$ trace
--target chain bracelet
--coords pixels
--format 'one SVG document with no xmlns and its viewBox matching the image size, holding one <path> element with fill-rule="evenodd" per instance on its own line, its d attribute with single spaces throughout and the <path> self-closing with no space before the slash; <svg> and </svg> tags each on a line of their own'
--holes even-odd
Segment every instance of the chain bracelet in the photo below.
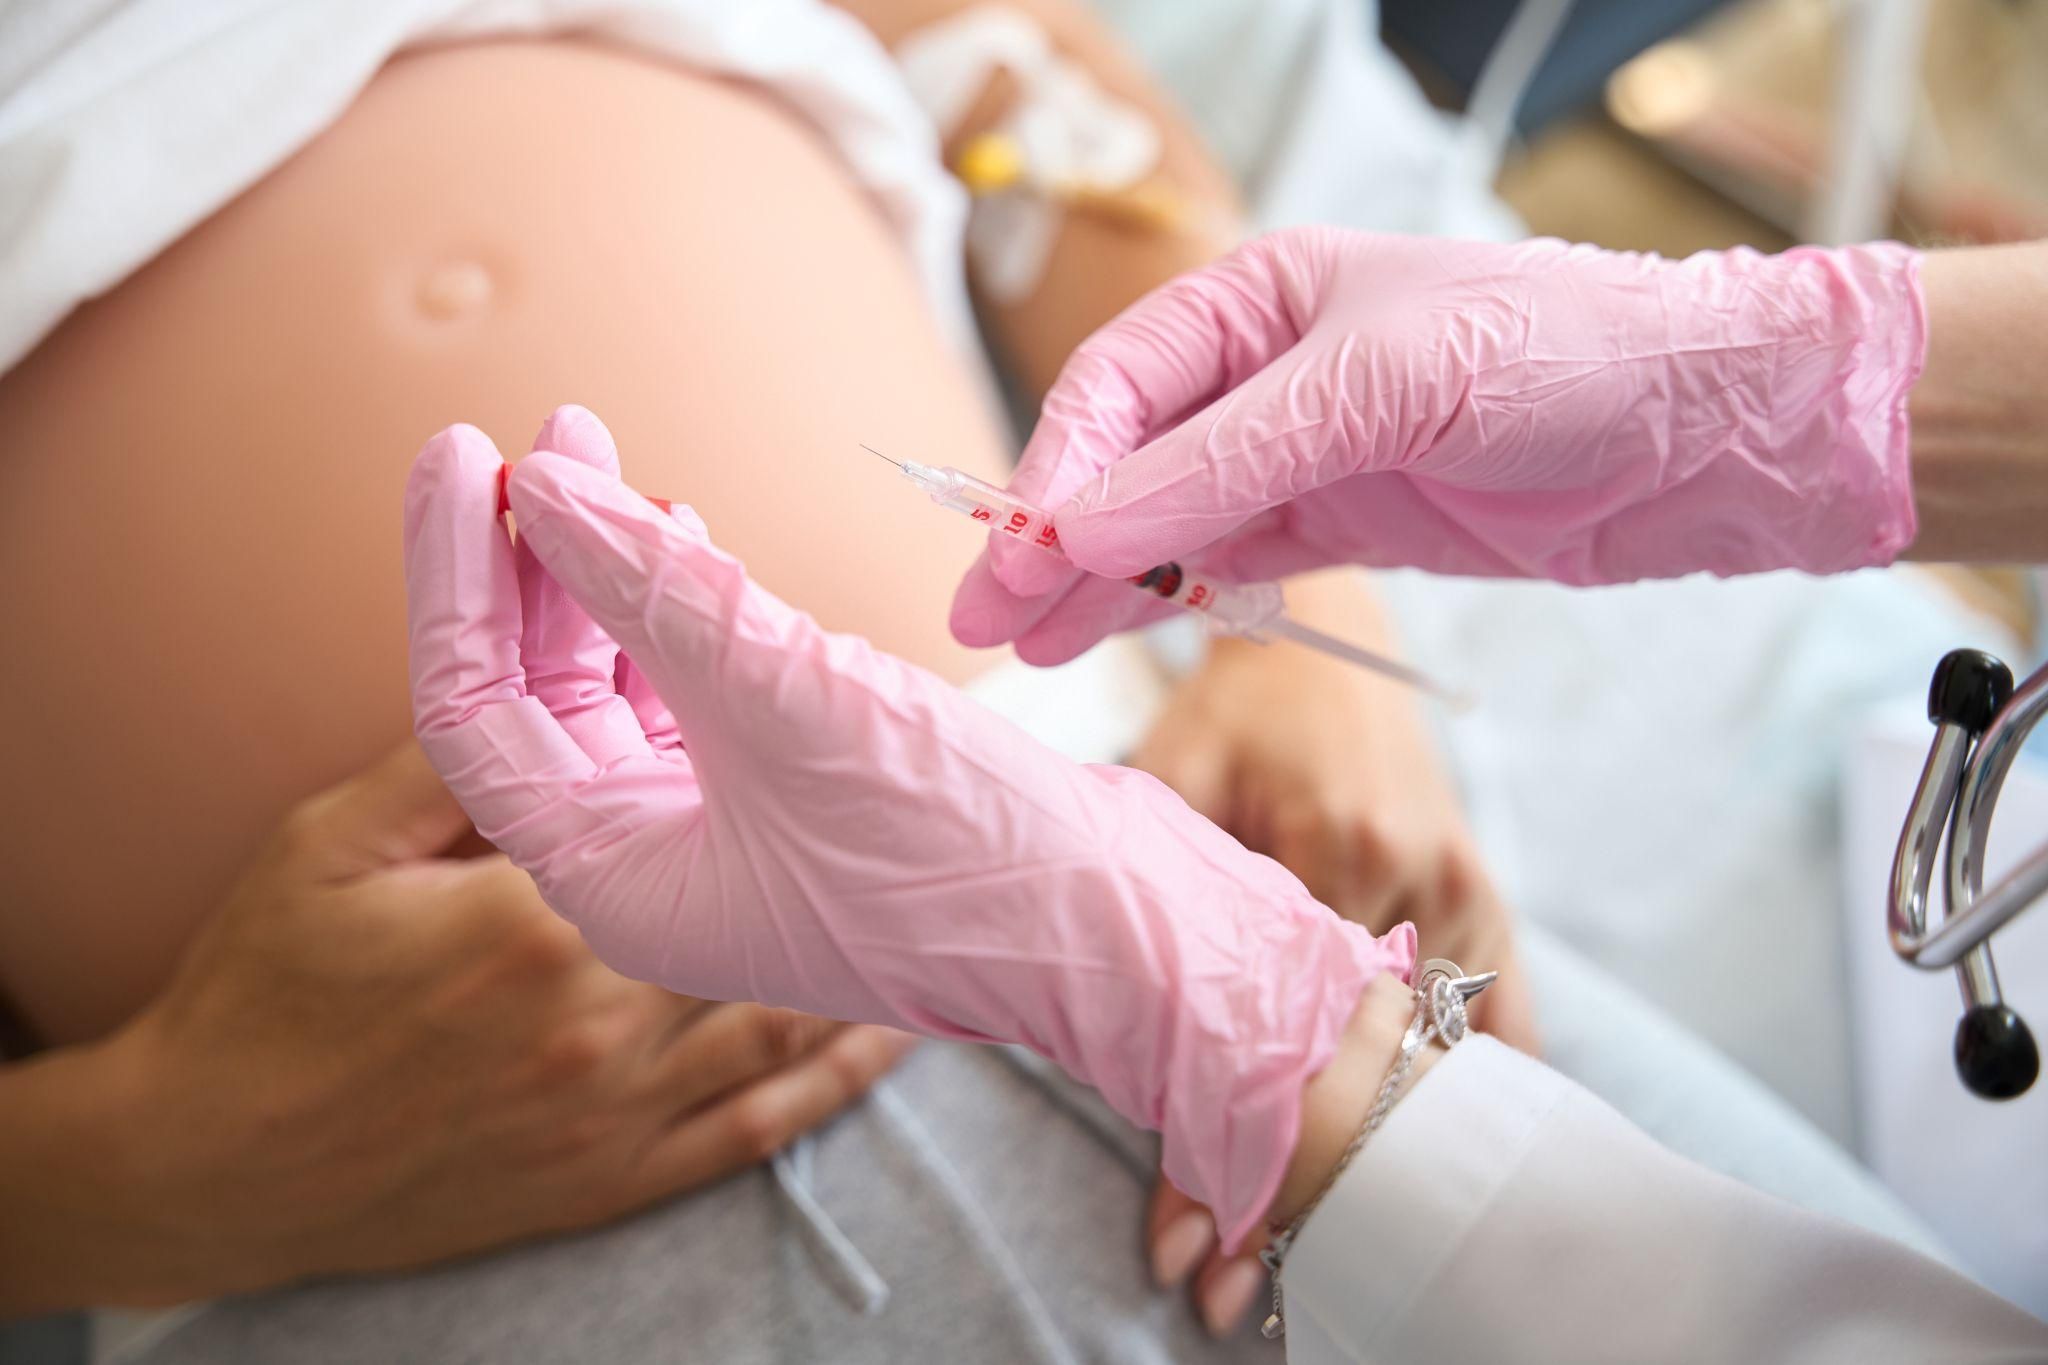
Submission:
<svg viewBox="0 0 2048 1365">
<path fill-rule="evenodd" d="M 1415 1008 L 1395 1058 L 1364 1121 L 1313 1196 L 1258 1254 L 1272 1278 L 1272 1311 L 1262 1324 L 1261 1334 L 1270 1340 L 1284 1335 L 1285 1327 L 1281 1274 L 1284 1261 L 1301 1230 L 1390 1111 L 1419 1052 L 1432 1041 L 1441 1039 L 1447 1048 L 1461 1041 L 1468 1030 L 1466 1001 L 1492 983 L 1497 972 L 1467 978 L 1454 962 L 1433 958 L 1424 964 L 1415 989 Z"/>
</svg>

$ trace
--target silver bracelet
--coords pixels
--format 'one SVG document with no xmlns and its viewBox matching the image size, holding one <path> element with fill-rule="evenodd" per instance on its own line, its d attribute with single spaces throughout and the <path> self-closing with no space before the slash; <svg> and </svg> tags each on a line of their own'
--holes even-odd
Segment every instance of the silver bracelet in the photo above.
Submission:
<svg viewBox="0 0 2048 1365">
<path fill-rule="evenodd" d="M 1364 1121 L 1314 1195 L 1258 1255 L 1272 1277 L 1272 1311 L 1261 1327 L 1262 1335 L 1271 1340 L 1285 1333 L 1281 1274 L 1285 1258 L 1304 1225 L 1390 1111 L 1418 1053 L 1432 1041 L 1440 1041 L 1447 1049 L 1462 1041 L 1468 1031 L 1467 1002 L 1496 980 L 1498 971 L 1467 976 L 1457 964 L 1446 959 L 1429 959 L 1423 963 L 1414 989 L 1415 1008 L 1397 1054 Z"/>
</svg>

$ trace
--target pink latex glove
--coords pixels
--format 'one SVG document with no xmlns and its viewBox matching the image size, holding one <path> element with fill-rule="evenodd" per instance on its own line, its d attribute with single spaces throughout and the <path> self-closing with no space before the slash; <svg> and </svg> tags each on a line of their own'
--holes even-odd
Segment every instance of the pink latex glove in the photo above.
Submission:
<svg viewBox="0 0 2048 1365">
<path fill-rule="evenodd" d="M 1303 1085 L 1328 1059 L 1367 982 L 1382 972 L 1411 973 L 1415 942 L 1407 925 L 1379 940 L 1316 903 L 1280 865 L 1244 850 L 1152 778 L 1128 769 L 1075 766 L 927 673 L 817 624 L 756 586 L 687 513 L 667 518 L 603 469 L 547 452 L 526 457 L 509 480 L 521 548 L 516 552 L 495 510 L 501 457 L 478 430 L 453 426 L 423 449 L 407 487 L 405 529 L 415 723 L 423 748 L 482 833 L 533 875 L 544 896 L 615 970 L 702 998 L 757 1001 L 949 1038 L 1024 1043 L 1097 1088 L 1129 1120 L 1162 1132 L 1167 1174 L 1213 1209 L 1233 1244 L 1270 1204 L 1294 1148 Z M 635 700 L 616 691 L 622 645 L 650 693 Z"/>
<path fill-rule="evenodd" d="M 1914 538 L 1905 401 L 1924 361 L 1925 329 L 1916 254 L 1898 245 L 1703 254 L 1678 262 L 1544 240 L 1496 246 L 1315 228 L 1274 233 L 1145 297 L 1076 350 L 1052 390 L 1010 489 L 1051 509 L 1070 564 L 1000 539 L 961 585 L 951 618 L 958 639 L 977 647 L 1012 640 L 1031 662 L 1060 662 L 1113 631 L 1168 610 L 1117 581 L 1165 561 L 1189 558 L 1220 579 L 1256 582 L 1336 562 L 1596 584 L 1708 571 L 1724 575 L 1788 567 L 1827 573 L 1889 562 Z"/>
</svg>

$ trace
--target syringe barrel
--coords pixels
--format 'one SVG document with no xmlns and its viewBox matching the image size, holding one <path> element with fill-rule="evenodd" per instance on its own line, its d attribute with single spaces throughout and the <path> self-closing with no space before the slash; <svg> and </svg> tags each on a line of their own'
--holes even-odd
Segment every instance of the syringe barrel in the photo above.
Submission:
<svg viewBox="0 0 2048 1365">
<path fill-rule="evenodd" d="M 1285 618 L 1284 593 L 1278 583 L 1228 583 L 1215 581 L 1170 561 L 1127 580 L 1131 586 L 1203 617 L 1216 632 L 1257 638 L 1281 636 L 1441 695 L 1454 696 L 1412 668 L 1340 641 Z M 999 532 L 1066 559 L 1050 514 L 956 468 L 892 461 L 939 505 L 966 514 Z"/>
<path fill-rule="evenodd" d="M 1282 590 L 1277 583 L 1223 584 L 1170 561 L 1129 580 L 1134 586 L 1205 617 L 1216 630 L 1231 634 L 1252 634 L 1281 615 L 1286 609 Z"/>
<path fill-rule="evenodd" d="M 1206 618 L 1214 629 L 1231 634 L 1253 634 L 1285 612 L 1281 587 L 1272 583 L 1240 584 L 1221 583 L 1171 562 L 1130 579 L 1132 585 Z M 1001 533 L 1065 558 L 1049 513 L 954 467 L 935 468 L 915 464 L 904 466 L 906 474 L 919 483 L 940 506 L 965 513 Z"/>
<path fill-rule="evenodd" d="M 1050 514 L 1014 497 L 1003 490 L 956 469 L 949 467 L 938 471 L 943 481 L 927 487 L 934 501 L 952 510 L 963 512 L 997 532 L 1029 543 L 1054 554 L 1062 554 Z"/>
</svg>

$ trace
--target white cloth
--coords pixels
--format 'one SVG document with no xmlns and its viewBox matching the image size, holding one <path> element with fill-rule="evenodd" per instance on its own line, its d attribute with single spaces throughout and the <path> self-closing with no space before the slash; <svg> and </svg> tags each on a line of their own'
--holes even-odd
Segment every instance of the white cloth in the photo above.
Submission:
<svg viewBox="0 0 2048 1365">
<path fill-rule="evenodd" d="M 1283 1277 L 1290 1365 L 1402 1361 L 1629 1362 L 2015 1362 L 2048 1360 L 2048 1326 L 1931 1260 L 1870 1232 L 1787 1204 L 1677 1157 L 1571 1081 L 1487 1038 L 1474 1037 L 1443 1058 L 1389 1116 L 1308 1222 L 1287 1261 Z"/>
<path fill-rule="evenodd" d="M 965 195 L 940 167 L 936 135 L 873 37 L 849 16 L 815 0 L 254 0 L 10 0 L 0 7 L 0 372 L 12 366 L 80 303 L 112 287 L 281 162 L 337 118 L 389 57 L 405 48 L 435 43 L 570 31 L 766 88 L 815 126 L 884 209 L 907 243 L 941 321 L 963 345 L 973 338 L 958 246 L 965 217 Z"/>
</svg>

